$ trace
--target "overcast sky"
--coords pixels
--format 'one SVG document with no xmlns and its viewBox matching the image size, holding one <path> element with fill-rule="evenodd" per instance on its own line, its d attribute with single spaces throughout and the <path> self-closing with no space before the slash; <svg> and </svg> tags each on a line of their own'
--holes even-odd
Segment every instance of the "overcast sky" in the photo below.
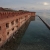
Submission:
<svg viewBox="0 0 50 50">
<path fill-rule="evenodd" d="M 49 10 L 50 8 L 50 0 L 0 0 L 0 7 L 3 7 L 16 9 L 18 10 L 19 9 L 32 10 L 45 10 L 43 9 Z"/>
</svg>

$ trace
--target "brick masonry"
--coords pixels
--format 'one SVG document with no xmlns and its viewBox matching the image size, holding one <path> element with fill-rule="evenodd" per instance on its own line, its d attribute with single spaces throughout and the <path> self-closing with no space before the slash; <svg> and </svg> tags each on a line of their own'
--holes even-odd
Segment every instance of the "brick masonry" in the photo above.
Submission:
<svg viewBox="0 0 50 50">
<path fill-rule="evenodd" d="M 0 11 L 0 47 L 3 45 L 10 39 L 11 36 L 13 36 L 14 32 L 17 31 L 30 17 L 35 17 L 35 12 L 29 12 L 29 11 L 7 11 L 2 9 L 2 11 Z M 7 27 L 9 27 L 7 28 Z M 1 9 L 0 9 L 1 10 Z M 7 23 L 8 23 L 8 24 Z M 6 25 L 7 24 L 7 25 Z M 8 25 L 8 26 L 7 26 Z"/>
</svg>

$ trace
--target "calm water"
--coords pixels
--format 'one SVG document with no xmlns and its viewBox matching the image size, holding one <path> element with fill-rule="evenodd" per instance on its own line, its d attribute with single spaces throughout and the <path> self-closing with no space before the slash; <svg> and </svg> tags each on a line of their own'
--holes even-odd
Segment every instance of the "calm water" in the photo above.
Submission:
<svg viewBox="0 0 50 50">
<path fill-rule="evenodd" d="M 18 33 L 14 35 L 10 41 L 5 44 L 1 49 L 0 47 L 0 50 L 50 50 L 50 31 L 41 20 L 37 17 L 33 17 L 29 19 L 20 29 L 19 31 L 18 29 Z"/>
<path fill-rule="evenodd" d="M 19 47 L 18 46 L 18 50 L 50 50 L 50 31 L 48 29 L 38 17 L 37 18 L 36 16 L 35 21 L 31 21 L 25 33 L 25 34 L 22 39 Z"/>
<path fill-rule="evenodd" d="M 50 25 L 50 12 L 39 12 L 35 14 L 39 15 L 41 17 Z"/>
</svg>

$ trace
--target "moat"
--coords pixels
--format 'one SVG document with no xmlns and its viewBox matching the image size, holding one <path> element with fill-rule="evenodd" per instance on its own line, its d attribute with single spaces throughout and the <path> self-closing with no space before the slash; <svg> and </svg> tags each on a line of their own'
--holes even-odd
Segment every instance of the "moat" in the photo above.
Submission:
<svg viewBox="0 0 50 50">
<path fill-rule="evenodd" d="M 50 31 L 40 19 L 40 18 L 36 16 L 37 17 L 32 17 L 28 20 L 27 21 L 23 26 L 22 24 L 22 26 L 18 31 L 15 35 L 14 33 L 14 35 L 11 39 L 11 40 L 6 43 L 5 45 L 0 48 L 0 50 L 50 50 Z"/>
</svg>

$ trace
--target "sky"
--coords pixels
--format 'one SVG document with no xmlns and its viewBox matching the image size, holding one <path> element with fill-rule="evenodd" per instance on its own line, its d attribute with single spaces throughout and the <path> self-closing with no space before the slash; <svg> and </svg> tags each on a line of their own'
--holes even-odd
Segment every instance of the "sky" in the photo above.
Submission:
<svg viewBox="0 0 50 50">
<path fill-rule="evenodd" d="M 18 10 L 20 9 L 33 11 L 34 10 L 50 10 L 50 0 L 0 0 L 0 7 L 9 8 L 15 9 Z"/>
</svg>

